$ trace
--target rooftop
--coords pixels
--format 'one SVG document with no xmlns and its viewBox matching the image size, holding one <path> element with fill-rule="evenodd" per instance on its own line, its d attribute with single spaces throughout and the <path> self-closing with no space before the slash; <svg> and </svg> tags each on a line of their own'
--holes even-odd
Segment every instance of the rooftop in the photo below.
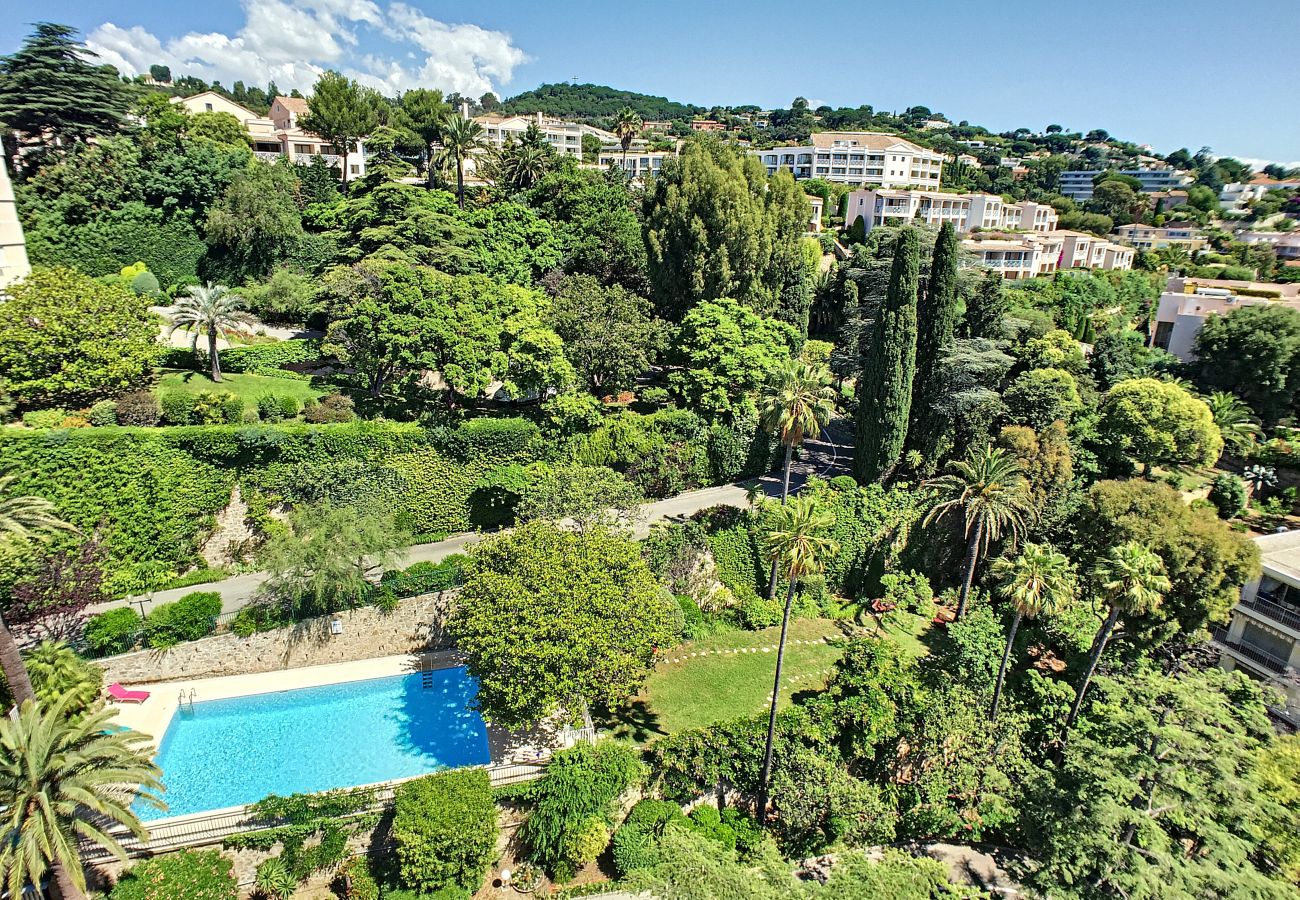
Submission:
<svg viewBox="0 0 1300 900">
<path fill-rule="evenodd" d="M 1254 539 L 1260 551 L 1262 566 L 1272 574 L 1288 580 L 1296 585 L 1300 585 L 1300 530 L 1260 536 Z"/>
</svg>

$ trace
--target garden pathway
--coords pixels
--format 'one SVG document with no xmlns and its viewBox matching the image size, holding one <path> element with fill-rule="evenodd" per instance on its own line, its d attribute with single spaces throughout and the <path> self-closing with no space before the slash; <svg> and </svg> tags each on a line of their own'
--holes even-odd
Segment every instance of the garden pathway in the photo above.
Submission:
<svg viewBox="0 0 1300 900">
<path fill-rule="evenodd" d="M 643 505 L 633 532 L 638 539 L 645 538 L 654 522 L 683 520 L 702 510 L 720 505 L 745 508 L 752 479 L 746 481 L 691 491 Z M 799 491 L 811 475 L 828 478 L 850 472 L 852 453 L 852 423 L 846 419 L 835 419 L 818 441 L 807 441 L 802 457 L 792 466 L 791 491 Z M 94 613 L 129 604 L 144 614 L 157 605 L 175 600 L 193 591 L 212 591 L 222 595 L 222 613 L 235 612 L 250 603 L 268 576 L 262 572 L 249 572 L 212 583 L 168 590 L 92 606 L 86 612 Z M 462 553 L 483 538 L 484 534 L 471 532 L 454 535 L 442 541 L 414 545 L 407 550 L 400 565 L 407 566 L 417 562 L 438 562 L 453 554 Z M 778 470 L 758 480 L 767 496 L 780 496 L 781 474 Z"/>
</svg>

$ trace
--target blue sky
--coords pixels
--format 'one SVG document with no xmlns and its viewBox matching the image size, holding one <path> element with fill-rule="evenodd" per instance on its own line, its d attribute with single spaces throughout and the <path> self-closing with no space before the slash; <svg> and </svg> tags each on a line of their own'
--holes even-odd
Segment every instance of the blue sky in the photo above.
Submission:
<svg viewBox="0 0 1300 900">
<path fill-rule="evenodd" d="M 477 93 L 490 87 L 504 97 L 549 81 L 577 78 L 703 104 L 752 102 L 763 106 L 786 105 L 796 95 L 835 106 L 867 103 L 883 110 L 918 104 L 998 130 L 1058 123 L 1070 129 L 1100 128 L 1161 150 L 1209 145 L 1219 154 L 1300 164 L 1300 57 L 1294 46 L 1295 0 L 1104 0 L 1021 3 L 966 0 L 856 1 L 837 5 L 853 13 L 845 22 L 829 23 L 812 12 L 822 5 L 754 0 L 745 4 L 671 0 L 642 4 L 478 0 L 474 4 L 416 0 L 41 0 L 39 17 L 80 27 L 104 58 L 129 69 L 160 62 L 230 84 L 235 78 L 307 88 L 321 67 L 337 68 L 393 92 L 420 84 Z M 37 7 L 21 3 L 22 13 L 0 20 L 0 53 L 18 46 Z"/>
</svg>

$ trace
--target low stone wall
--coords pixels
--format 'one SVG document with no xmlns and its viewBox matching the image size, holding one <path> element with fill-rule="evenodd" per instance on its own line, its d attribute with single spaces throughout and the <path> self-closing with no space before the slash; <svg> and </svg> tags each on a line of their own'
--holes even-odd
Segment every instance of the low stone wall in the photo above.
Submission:
<svg viewBox="0 0 1300 900">
<path fill-rule="evenodd" d="M 307 620 L 289 628 L 242 637 L 234 634 L 223 634 L 161 650 L 146 650 L 100 660 L 96 664 L 105 670 L 105 681 L 126 683 L 153 682 L 269 672 L 282 669 L 352 661 L 451 646 L 444 627 L 453 591 L 405 599 L 394 611 L 386 613 L 372 606 L 337 614 L 343 625 L 341 635 L 330 634 L 331 616 Z"/>
</svg>

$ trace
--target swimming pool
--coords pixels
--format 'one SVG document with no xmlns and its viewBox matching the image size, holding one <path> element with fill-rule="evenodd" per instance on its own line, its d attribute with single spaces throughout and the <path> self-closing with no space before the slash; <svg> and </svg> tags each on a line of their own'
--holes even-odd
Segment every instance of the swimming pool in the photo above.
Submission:
<svg viewBox="0 0 1300 900">
<path fill-rule="evenodd" d="M 477 683 L 462 667 L 196 703 L 175 712 L 154 761 L 161 767 L 168 811 L 160 812 L 137 803 L 136 811 L 144 821 L 252 803 L 272 794 L 310 793 L 420 775 L 448 767 L 487 764 L 490 758 L 486 729 L 480 714 L 469 707 L 477 693 Z"/>
</svg>

